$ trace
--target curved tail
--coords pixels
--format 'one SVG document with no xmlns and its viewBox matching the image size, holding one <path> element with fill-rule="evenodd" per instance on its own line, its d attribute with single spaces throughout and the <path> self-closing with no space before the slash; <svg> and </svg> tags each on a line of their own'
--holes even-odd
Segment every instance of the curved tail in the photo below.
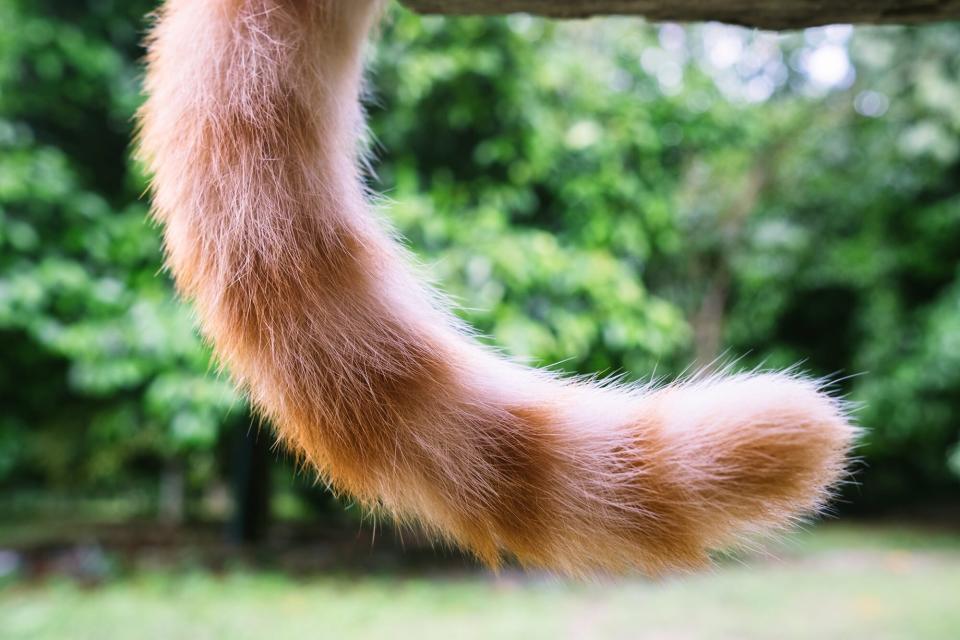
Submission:
<svg viewBox="0 0 960 640">
<path fill-rule="evenodd" d="M 647 390 L 565 380 L 509 362 L 480 347 L 414 275 L 406 255 L 369 206 L 358 167 L 358 139 L 364 125 L 359 101 L 364 43 L 381 10 L 381 0 L 168 0 L 149 39 L 148 99 L 141 112 L 140 152 L 154 175 L 154 216 L 164 224 L 168 263 L 184 296 L 195 301 L 203 329 L 225 365 L 290 447 L 299 452 L 338 488 L 401 519 L 414 519 L 494 565 L 506 554 L 526 564 L 577 574 L 635 569 L 651 573 L 699 565 L 708 549 L 730 543 L 747 529 L 779 526 L 822 505 L 830 486 L 839 478 L 853 433 L 838 406 L 811 383 L 781 374 L 734 376 Z"/>
</svg>

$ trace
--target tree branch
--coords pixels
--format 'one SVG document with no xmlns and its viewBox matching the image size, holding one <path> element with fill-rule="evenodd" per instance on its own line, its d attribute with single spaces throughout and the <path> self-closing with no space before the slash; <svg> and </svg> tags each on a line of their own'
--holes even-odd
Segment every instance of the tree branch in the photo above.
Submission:
<svg viewBox="0 0 960 640">
<path fill-rule="evenodd" d="M 915 23 L 960 20 L 960 0 L 768 0 L 764 2 L 751 0 L 400 0 L 406 6 L 421 13 L 459 15 L 490 15 L 522 12 L 556 18 L 574 18 L 598 15 L 625 14 L 640 15 L 652 21 L 717 21 L 769 29 L 790 29 L 837 23 Z"/>
</svg>

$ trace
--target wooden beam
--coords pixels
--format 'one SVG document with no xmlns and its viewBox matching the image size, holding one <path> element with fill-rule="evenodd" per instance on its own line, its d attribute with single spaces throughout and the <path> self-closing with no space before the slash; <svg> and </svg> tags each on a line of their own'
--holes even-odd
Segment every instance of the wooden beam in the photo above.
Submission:
<svg viewBox="0 0 960 640">
<path fill-rule="evenodd" d="M 419 13 L 457 15 L 492 15 L 514 13 L 525 13 L 558 18 L 576 18 L 600 15 L 640 15 L 652 21 L 717 21 L 769 29 L 791 29 L 837 23 L 915 23 L 960 20 L 960 0 L 400 0 L 404 4 Z"/>
</svg>

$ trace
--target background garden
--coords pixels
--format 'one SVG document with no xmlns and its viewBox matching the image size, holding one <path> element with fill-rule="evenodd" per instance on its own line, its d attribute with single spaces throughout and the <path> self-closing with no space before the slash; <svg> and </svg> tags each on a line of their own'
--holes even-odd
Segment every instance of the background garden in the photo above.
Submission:
<svg viewBox="0 0 960 640">
<path fill-rule="evenodd" d="M 205 637 L 498 637 L 807 637 L 812 625 L 822 637 L 952 638 L 960 634 L 960 93 L 960 23 L 915 27 L 826 27 L 779 34 L 711 24 L 685 26 L 616 18 L 558 23 L 529 17 L 426 19 L 396 7 L 375 50 L 369 106 L 375 162 L 370 184 L 385 197 L 385 210 L 470 323 L 517 358 L 571 372 L 656 380 L 719 361 L 739 368 L 792 366 L 833 379 L 866 430 L 855 479 L 834 507 L 839 520 L 746 555 L 720 559 L 716 573 L 664 584 L 628 581 L 581 587 L 513 571 L 492 577 L 460 557 L 338 501 L 282 452 L 221 375 L 196 333 L 189 307 L 175 300 L 161 260 L 159 230 L 148 221 L 147 179 L 131 157 L 132 115 L 140 102 L 140 43 L 153 2 L 144 0 L 0 0 L 0 637 L 132 637 Z"/>
</svg>

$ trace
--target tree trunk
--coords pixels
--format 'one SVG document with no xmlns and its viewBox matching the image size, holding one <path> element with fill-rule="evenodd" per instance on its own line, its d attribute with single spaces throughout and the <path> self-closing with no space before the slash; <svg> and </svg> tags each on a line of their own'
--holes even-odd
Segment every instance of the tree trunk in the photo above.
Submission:
<svg viewBox="0 0 960 640">
<path fill-rule="evenodd" d="M 719 265 L 709 280 L 700 305 L 693 317 L 691 322 L 694 334 L 695 361 L 699 370 L 712 370 L 719 364 L 717 360 L 721 353 L 726 322 L 727 306 L 731 281 L 730 269 L 725 258 L 723 264 Z"/>
<path fill-rule="evenodd" d="M 717 217 L 717 223 L 722 239 L 716 256 L 699 271 L 710 274 L 700 305 L 691 320 L 694 333 L 696 364 L 703 370 L 711 370 L 721 364 L 718 359 L 721 355 L 726 324 L 729 296 L 733 278 L 731 261 L 742 241 L 743 230 L 750 216 L 756 209 L 764 189 L 771 178 L 772 170 L 782 147 L 782 142 L 772 146 L 768 151 L 758 154 L 759 160 L 746 175 L 744 184 L 729 206 Z"/>
<path fill-rule="evenodd" d="M 238 430 L 233 451 L 233 479 L 234 511 L 229 527 L 228 534 L 231 541 L 240 544 L 255 544 L 264 540 L 270 521 L 270 479 L 271 455 L 267 436 L 254 427 Z"/>
<path fill-rule="evenodd" d="M 159 502 L 159 518 L 166 525 L 179 526 L 183 524 L 186 514 L 186 502 L 185 498 L 186 484 L 185 471 L 181 462 L 175 461 L 168 464 L 163 471 L 160 479 Z"/>
<path fill-rule="evenodd" d="M 761 2 L 754 0 L 717 0 L 709 2 L 701 0 L 406 0 L 400 0 L 410 8 L 421 13 L 461 15 L 490 15 L 523 12 L 551 17 L 570 18 L 616 14 L 641 15 L 652 21 L 717 21 L 769 29 L 791 29 L 836 23 L 910 23 L 933 22 L 960 19 L 960 0 L 851 0 L 844 2 L 837 0 L 788 0 Z"/>
</svg>

